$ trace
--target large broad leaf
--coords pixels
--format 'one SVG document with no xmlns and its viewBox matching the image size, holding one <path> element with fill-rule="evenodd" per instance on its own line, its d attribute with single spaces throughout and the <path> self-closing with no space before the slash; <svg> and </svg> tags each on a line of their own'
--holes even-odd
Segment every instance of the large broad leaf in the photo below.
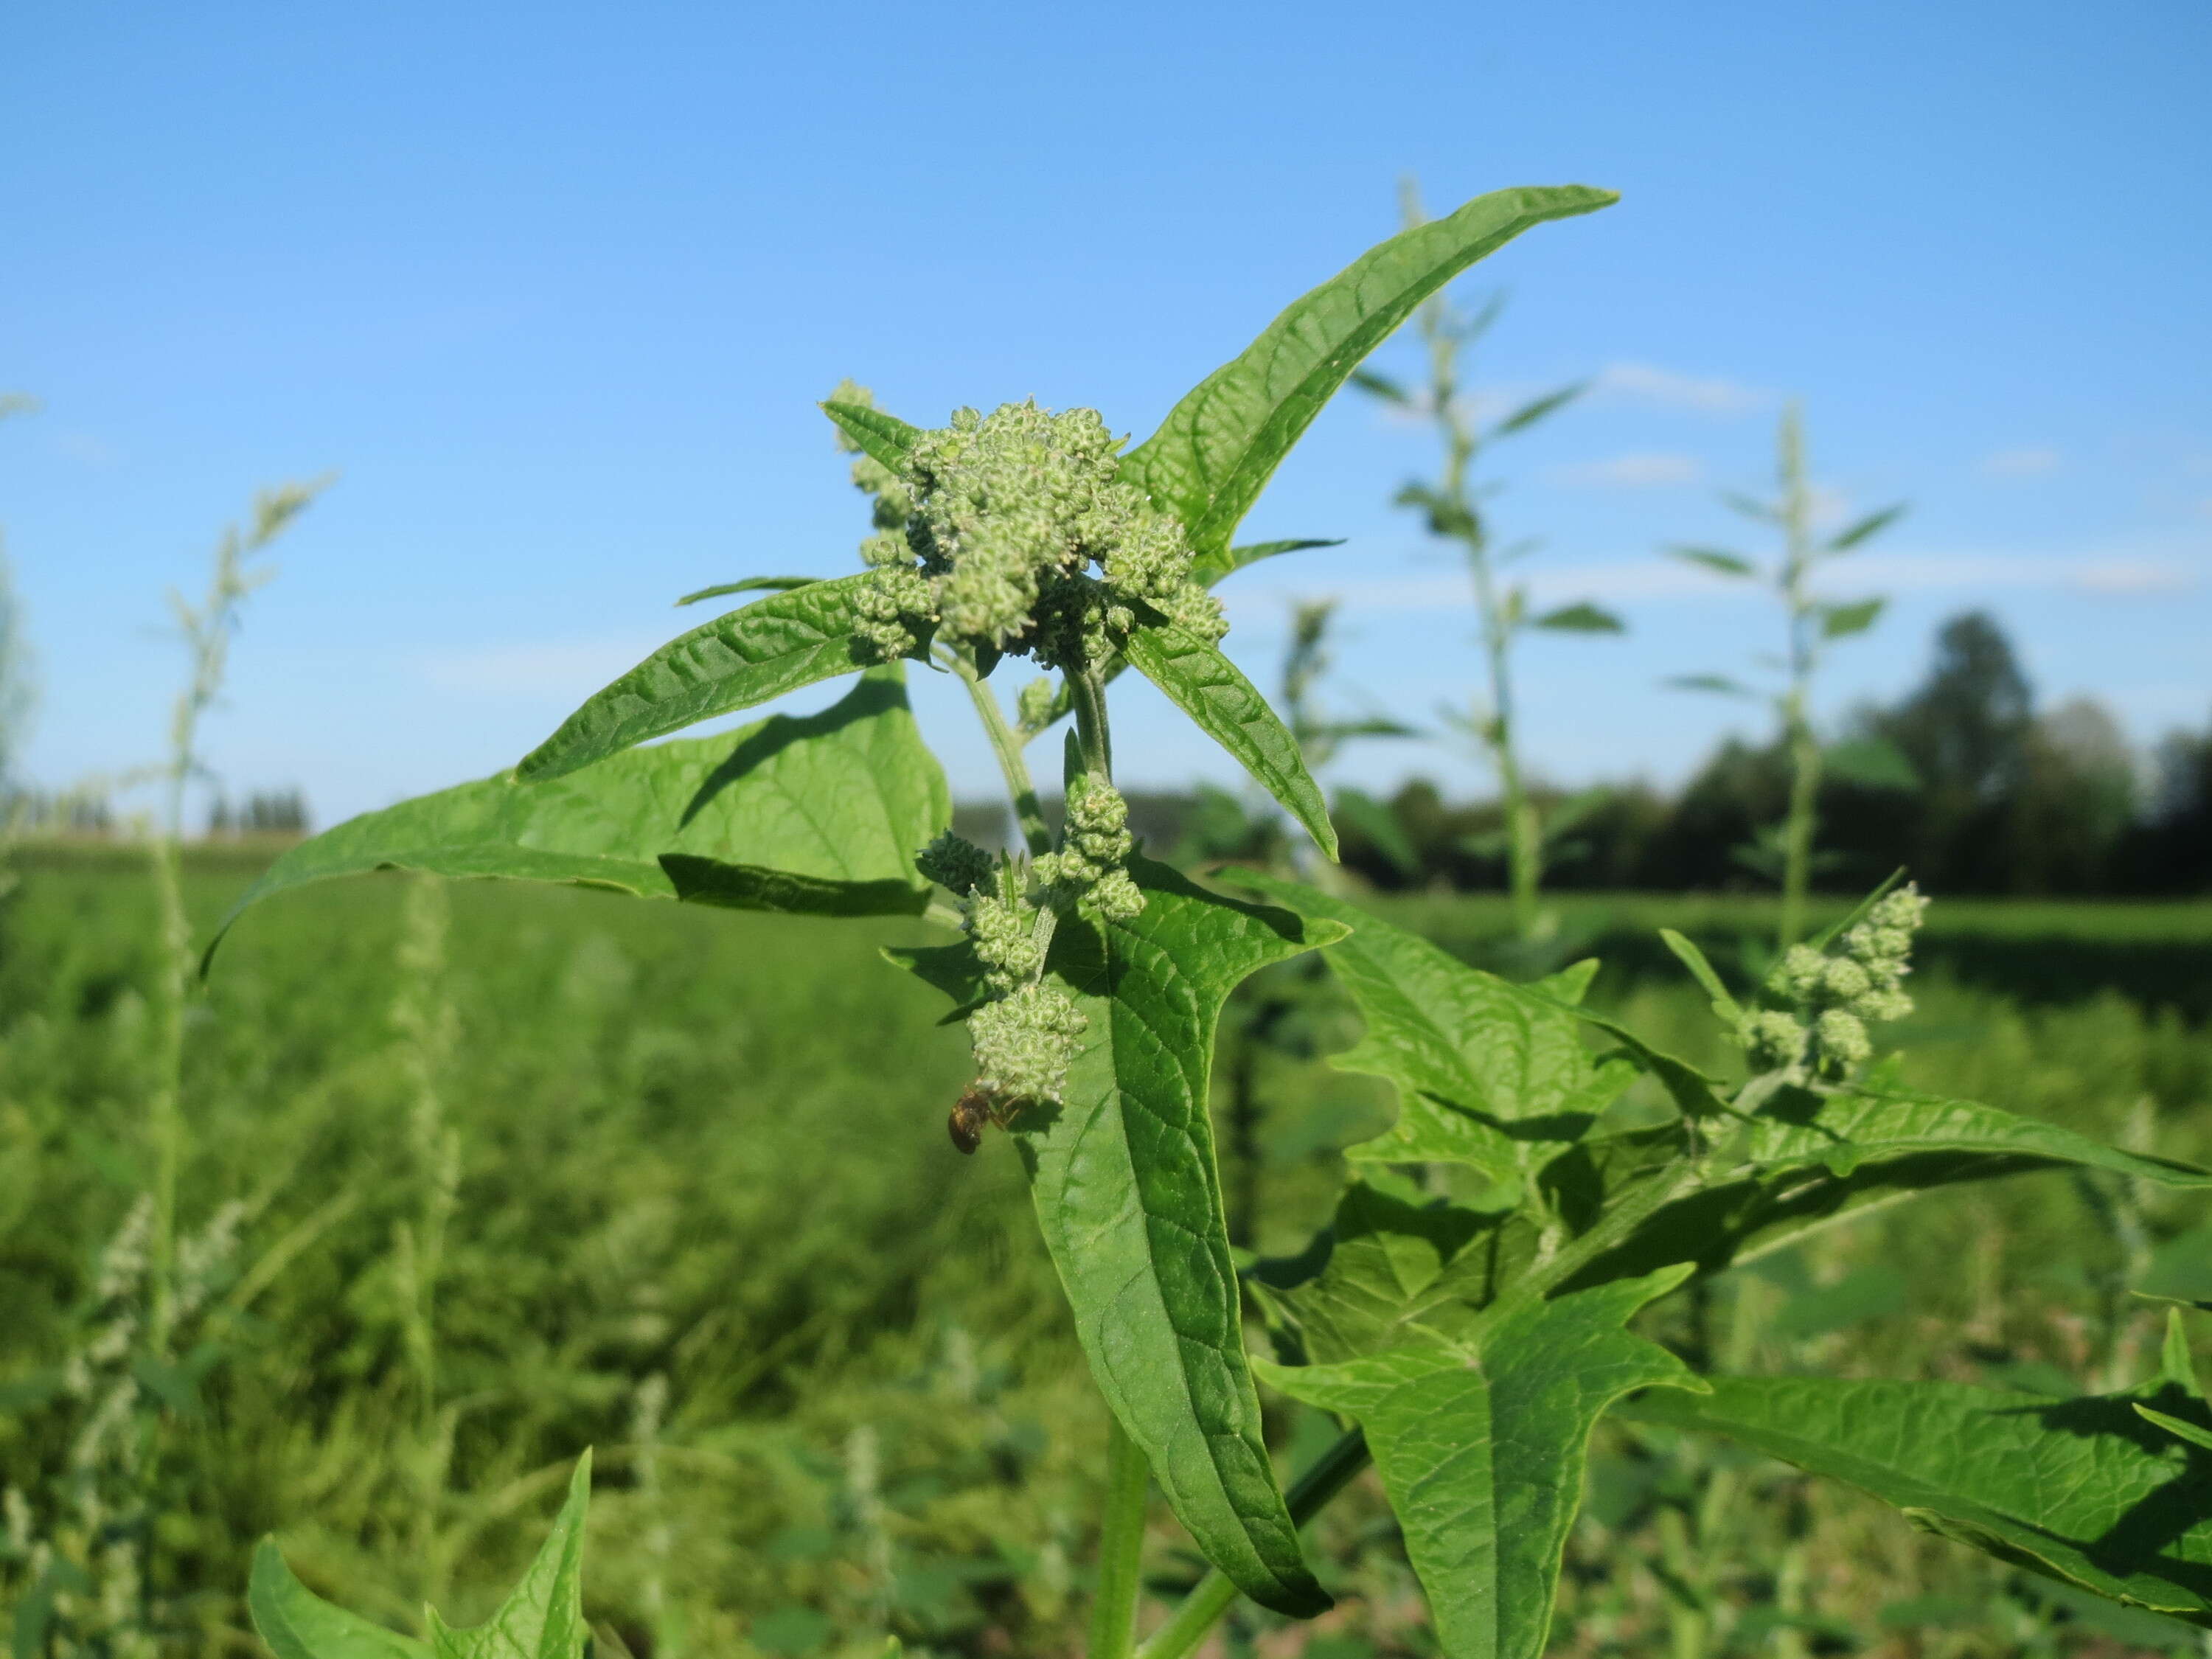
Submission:
<svg viewBox="0 0 2212 1659">
<path fill-rule="evenodd" d="M 855 644 L 858 593 L 872 577 L 866 572 L 773 594 L 680 635 L 592 696 L 515 769 L 525 782 L 555 779 L 641 743 L 721 714 L 749 708 L 816 682 L 865 668 L 870 660 Z"/>
<path fill-rule="evenodd" d="M 588 1633 L 580 1607 L 581 1562 L 591 1460 L 588 1451 L 577 1463 L 566 1500 L 548 1537 L 520 1584 L 487 1622 L 467 1629 L 452 1629 L 433 1610 L 430 1620 L 435 1659 L 582 1659 Z"/>
<path fill-rule="evenodd" d="M 1210 375 L 1177 404 L 1155 434 L 1123 461 L 1121 475 L 1182 520 L 1201 557 L 1222 550 L 1281 459 L 1355 368 L 1427 298 L 1469 266 L 1536 223 L 1601 209 L 1618 198 L 1613 192 L 1572 185 L 1501 191 L 1477 198 L 1447 217 L 1411 228 L 1383 242 L 1287 307 L 1243 354 Z"/>
<path fill-rule="evenodd" d="M 927 906 L 929 890 L 914 872 L 914 854 L 951 821 L 950 796 L 940 769 L 921 740 L 908 707 L 899 668 L 872 669 L 833 707 L 806 717 L 775 716 L 730 734 L 626 751 L 580 774 L 544 784 L 518 783 L 509 775 L 463 785 L 352 819 L 286 851 L 232 907 L 216 938 L 250 904 L 295 886 L 381 868 L 406 868 L 452 877 L 500 877 L 598 886 L 642 896 L 834 914 L 916 914 Z"/>
<path fill-rule="evenodd" d="M 1698 1388 L 1698 1380 L 1667 1350 L 1623 1328 L 1637 1308 L 1676 1285 L 1688 1270 L 1679 1268 L 1534 1305 L 1484 1333 L 1477 1345 L 1409 1346 L 1335 1364 L 1295 1368 L 1261 1364 L 1262 1377 L 1291 1396 L 1359 1420 L 1428 1598 L 1441 1647 L 1449 1659 L 1538 1659 L 1549 1632 L 1564 1543 L 1579 1501 L 1589 1436 L 1599 1416 L 1622 1395 L 1641 1387 Z"/>
<path fill-rule="evenodd" d="M 255 1551 L 248 1588 L 248 1607 L 257 1631 L 278 1659 L 428 1659 L 428 1646 L 320 1599 L 293 1575 L 273 1539 L 264 1539 Z"/>
<path fill-rule="evenodd" d="M 1583 1041 L 1581 1017 L 1570 999 L 1516 985 L 1468 966 L 1435 945 L 1353 906 L 1279 878 L 1239 872 L 1235 879 L 1305 914 L 1344 921 L 1352 931 L 1326 951 L 1329 965 L 1350 993 L 1365 1023 L 1364 1036 L 1353 1048 L 1332 1057 L 1332 1065 L 1390 1080 L 1400 1090 L 1400 1119 L 1393 1130 L 1347 1150 L 1353 1159 L 1387 1163 L 1456 1162 L 1479 1170 L 1494 1181 L 1514 1182 L 1531 1175 L 1583 1135 L 1634 1077 L 1635 1066 L 1626 1058 L 1599 1061 Z"/>
<path fill-rule="evenodd" d="M 1723 1434 L 1805 1469 L 1844 1480 L 1904 1510 L 1916 1523 L 2031 1570 L 2125 1601 L 2212 1626 L 2212 1456 L 2146 1424 L 2135 1408 L 2144 1404 L 2203 1429 L 2212 1425 L 2203 1402 L 2171 1381 L 2152 1390 L 2063 1401 L 1945 1382 L 1802 1378 L 1715 1378 L 1709 1395 L 1644 1395 L 1620 1409 L 1632 1419 Z"/>
<path fill-rule="evenodd" d="M 1213 644 L 1173 625 L 1139 626 L 1126 643 L 1125 656 L 1248 770 L 1305 828 L 1328 858 L 1337 855 L 1337 839 L 1321 790 L 1308 771 L 1298 744 L 1260 692 Z"/>
<path fill-rule="evenodd" d="M 1742 1120 L 1709 1153 L 1707 1185 L 1662 1207 L 1620 1247 L 1597 1258 L 1574 1279 L 1584 1285 L 1683 1261 L 1711 1273 L 1781 1247 L 1808 1231 L 1856 1212 L 1960 1182 L 2063 1167 L 2090 1168 L 2174 1187 L 2212 1187 L 2212 1174 L 2179 1162 L 2121 1152 L 2067 1129 L 1977 1103 L 1888 1090 L 1824 1093 L 1793 1089 L 1778 1093 L 1754 1116 Z"/>
<path fill-rule="evenodd" d="M 1208 1109 L 1211 1058 L 1219 1008 L 1231 989 L 1253 971 L 1335 938 L 1334 927 L 1206 893 L 1166 866 L 1138 857 L 1130 870 L 1148 902 L 1133 921 L 1113 925 L 1081 914 L 1063 918 L 1054 933 L 1048 969 L 1088 1019 L 1060 1106 L 1029 1106 L 1013 1124 L 1043 1235 L 1066 1291 L 1083 1347 L 1109 1406 L 1145 1454 L 1178 1517 L 1206 1554 L 1255 1601 L 1295 1616 L 1312 1615 L 1329 1602 L 1308 1571 L 1261 1438 L 1260 1410 L 1245 1357 L 1238 1284 L 1230 1251 Z M 927 975 L 959 994 L 961 976 L 933 958 Z"/>
<path fill-rule="evenodd" d="M 1323 1365 L 1411 1344 L 1449 1340 L 1470 1329 L 1476 1305 L 1487 1298 L 1489 1240 L 1502 1218 L 1418 1194 L 1384 1172 L 1370 1171 L 1350 1182 L 1340 1195 L 1330 1228 L 1298 1259 L 1261 1261 L 1252 1272 L 1262 1294 L 1296 1337 L 1290 1348 L 1310 1364 Z"/>
</svg>

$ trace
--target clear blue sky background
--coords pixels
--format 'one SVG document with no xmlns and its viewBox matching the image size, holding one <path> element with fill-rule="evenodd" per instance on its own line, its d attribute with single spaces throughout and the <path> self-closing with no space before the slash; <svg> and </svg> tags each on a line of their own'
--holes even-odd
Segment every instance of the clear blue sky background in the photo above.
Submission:
<svg viewBox="0 0 2212 1659">
<path fill-rule="evenodd" d="M 1623 191 L 1619 208 L 1530 234 L 1462 283 L 1511 293 L 1480 371 L 1504 392 L 1595 374 L 1587 404 L 1500 454 L 1500 530 L 1545 538 L 1529 567 L 1544 596 L 1602 598 L 1632 620 L 1628 640 L 1542 640 L 1525 657 L 1530 747 L 1552 778 L 1680 777 L 1741 712 L 1654 689 L 1666 674 L 1737 665 L 1769 641 L 1765 612 L 1662 562 L 1659 544 L 1735 532 L 1712 492 L 1765 480 L 1780 398 L 1805 398 L 1817 474 L 1842 506 L 1911 498 L 1913 516 L 1838 581 L 1898 600 L 1880 634 L 1840 654 L 1827 707 L 1908 685 L 1942 616 L 1982 605 L 2010 628 L 2045 700 L 2094 691 L 2143 740 L 2212 714 L 2211 9 L 2200 3 L 1212 6 L 130 6 L 26 0 L 0 14 L 0 386 L 37 393 L 44 411 L 0 427 L 0 509 L 44 683 L 30 771 L 50 786 L 155 755 L 181 656 L 161 635 L 163 588 L 200 580 L 207 547 L 262 483 L 337 470 L 342 477 L 281 549 L 282 577 L 255 599 L 208 750 L 234 789 L 301 783 L 325 820 L 508 764 L 585 694 L 678 629 L 677 593 L 748 573 L 848 569 L 864 516 L 812 402 L 850 374 L 911 420 L 1021 396 L 1094 405 L 1137 435 L 1291 299 L 1394 228 L 1394 181 L 1411 169 L 1438 209 L 1501 185 L 1583 180 Z M 1474 662 L 1454 568 L 1386 499 L 1429 454 L 1424 436 L 1349 401 L 1327 414 L 1249 521 L 1249 532 L 1350 538 L 1232 583 L 1233 653 L 1268 683 L 1293 595 L 1345 596 L 1339 696 L 1422 710 L 1471 686 Z M 1118 744 L 1135 782 L 1228 777 L 1228 763 L 1147 705 L 1139 688 Z M 1376 746 L 1341 770 L 1371 785 L 1421 770 L 1474 791 L 1481 769 L 1445 747 Z M 948 702 L 925 703 L 964 791 L 989 787 L 988 764 Z"/>
</svg>

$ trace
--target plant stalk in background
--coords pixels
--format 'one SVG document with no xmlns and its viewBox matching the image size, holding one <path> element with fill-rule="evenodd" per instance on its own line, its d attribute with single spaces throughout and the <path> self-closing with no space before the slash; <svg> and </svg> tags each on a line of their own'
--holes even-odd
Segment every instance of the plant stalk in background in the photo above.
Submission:
<svg viewBox="0 0 2212 1659">
<path fill-rule="evenodd" d="M 1887 744 L 1868 738 L 1824 751 L 1812 713 L 1814 682 L 1829 646 L 1871 629 L 1887 603 L 1881 597 L 1844 602 L 1823 599 L 1813 581 L 1825 561 L 1862 546 L 1904 514 L 1904 504 L 1894 504 L 1860 518 L 1825 540 L 1815 533 L 1816 497 L 1806 465 L 1802 412 L 1793 402 L 1780 416 L 1777 438 L 1776 494 L 1765 500 L 1729 493 L 1722 498 L 1732 509 L 1778 532 L 1781 544 L 1778 561 L 1765 569 L 1741 553 L 1708 545 L 1676 545 L 1668 550 L 1676 556 L 1729 578 L 1759 581 L 1774 593 L 1784 613 L 1786 649 L 1778 664 L 1780 688 L 1771 695 L 1790 777 L 1785 817 L 1764 841 L 1736 852 L 1740 862 L 1779 883 L 1782 891 L 1776 948 L 1785 950 L 1802 937 L 1818 833 L 1818 799 L 1825 769 L 1876 786 L 1911 787 L 1913 775 L 1902 757 Z M 1680 689 L 1747 698 L 1758 694 L 1727 675 L 1680 676 L 1668 683 Z"/>
<path fill-rule="evenodd" d="M 1474 410 L 1462 359 L 1494 323 L 1503 302 L 1495 297 L 1472 316 L 1461 313 L 1441 289 L 1421 304 L 1415 323 L 1425 350 L 1426 381 L 1417 393 L 1372 370 L 1355 372 L 1352 383 L 1388 404 L 1424 415 L 1433 423 L 1443 451 L 1442 469 L 1433 480 L 1408 482 L 1395 500 L 1424 514 L 1431 534 L 1459 545 L 1471 583 L 1486 672 L 1486 693 L 1470 716 L 1447 710 L 1446 718 L 1476 739 L 1498 777 L 1504 821 L 1495 844 L 1478 850 L 1504 854 L 1516 933 L 1527 941 L 1542 932 L 1540 901 L 1547 849 L 1568 827 L 1571 807 L 1547 827 L 1529 788 L 1519 737 L 1512 658 L 1518 635 L 1527 628 L 1582 633 L 1621 633 L 1620 618 L 1588 600 L 1531 616 L 1525 586 L 1504 580 L 1504 568 L 1533 549 L 1534 544 L 1496 544 L 1480 501 L 1488 491 L 1476 482 L 1477 465 L 1490 444 L 1529 429 L 1583 395 L 1588 383 L 1572 383 L 1526 402 L 1486 428 Z M 1401 215 L 1409 229 L 1426 222 L 1417 189 L 1410 179 L 1401 187 Z"/>
</svg>

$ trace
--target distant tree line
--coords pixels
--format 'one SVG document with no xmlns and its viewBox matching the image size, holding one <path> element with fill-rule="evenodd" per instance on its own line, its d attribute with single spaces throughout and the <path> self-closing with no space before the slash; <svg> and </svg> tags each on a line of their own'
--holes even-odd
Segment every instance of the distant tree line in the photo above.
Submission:
<svg viewBox="0 0 2212 1659">
<path fill-rule="evenodd" d="M 2177 895 L 2212 891 L 2212 729 L 2170 734 L 2144 764 L 2102 705 L 2081 697 L 2040 714 L 2008 641 L 1988 615 L 1973 611 L 1942 627 L 1927 679 L 1896 704 L 1858 710 L 1842 735 L 1848 742 L 1887 744 L 1909 764 L 1915 787 L 1882 786 L 1833 775 L 1820 788 L 1818 878 L 1829 888 L 1856 890 L 1902 865 L 1931 890 L 1956 895 Z M 1670 890 L 1762 890 L 1747 853 L 1759 832 L 1786 811 L 1790 768 L 1780 744 L 1729 740 L 1671 797 L 1638 783 L 1567 798 L 1554 790 L 1550 807 L 1579 813 L 1548 877 L 1553 887 Z M 1344 861 L 1381 888 L 1496 886 L 1501 873 L 1492 848 L 1502 817 L 1495 803 L 1449 804 L 1431 781 L 1407 783 L 1389 802 L 1406 842 L 1395 854 L 1354 824 L 1345 825 Z"/>
</svg>

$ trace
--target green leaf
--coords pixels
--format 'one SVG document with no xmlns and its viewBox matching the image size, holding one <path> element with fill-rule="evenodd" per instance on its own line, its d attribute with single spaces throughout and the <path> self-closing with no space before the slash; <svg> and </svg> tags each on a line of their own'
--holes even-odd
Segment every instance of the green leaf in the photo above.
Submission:
<svg viewBox="0 0 2212 1659">
<path fill-rule="evenodd" d="M 590 1491 L 591 1454 L 586 1450 L 572 1474 L 568 1496 L 544 1545 L 518 1586 L 486 1623 L 464 1630 L 450 1627 L 433 1611 L 429 1618 L 435 1659 L 583 1659 L 588 1632 L 580 1608 L 580 1578 L 586 1513 Z"/>
<path fill-rule="evenodd" d="M 1353 369 L 1427 298 L 1468 267 L 1537 223 L 1595 210 L 1618 199 L 1612 192 L 1579 186 L 1505 190 L 1474 199 L 1448 217 L 1409 228 L 1366 252 L 1340 273 L 1290 305 L 1242 355 L 1213 373 L 1177 404 L 1157 433 L 1124 460 L 1121 475 L 1182 520 L 1200 554 L 1228 546 L 1233 532 L 1282 459 Z"/>
<path fill-rule="evenodd" d="M 825 413 L 862 452 L 896 473 L 903 471 L 906 459 L 921 429 L 868 405 L 831 400 L 820 404 Z"/>
<path fill-rule="evenodd" d="M 2194 1424 L 2137 1403 L 2135 1409 L 2144 1419 L 2175 1436 L 2189 1444 L 2212 1451 L 2212 1427 Z"/>
<path fill-rule="evenodd" d="M 1621 1060 L 1601 1062 L 1583 1042 L 1578 1014 L 1573 1006 L 1469 967 L 1429 941 L 1385 923 L 1347 903 L 1258 872 L 1239 872 L 1228 878 L 1310 915 L 1342 921 L 1352 931 L 1324 951 L 1330 967 L 1352 997 L 1366 1026 L 1360 1042 L 1330 1060 L 1340 1069 L 1381 1077 L 1400 1091 L 1400 1121 L 1382 1135 L 1346 1150 L 1352 1160 L 1380 1163 L 1453 1162 L 1468 1165 L 1503 1183 L 1526 1179 L 1582 1137 L 1632 1080 L 1634 1066 Z"/>
<path fill-rule="evenodd" d="M 1510 435 L 1530 428 L 1582 396 L 1589 389 L 1589 382 L 1583 381 L 1568 386 L 1527 402 L 1503 419 L 1489 434 L 1492 438 Z"/>
<path fill-rule="evenodd" d="M 1899 502 L 1865 516 L 1850 526 L 1826 544 L 1826 550 L 1832 552 L 1848 551 L 1862 544 L 1902 516 L 1907 509 L 1905 504 Z"/>
<path fill-rule="evenodd" d="M 1912 791 L 1919 788 L 1921 781 L 1911 761 L 1897 745 L 1887 739 L 1869 737 L 1846 740 L 1826 749 L 1822 757 L 1823 769 L 1844 781 L 1865 787 Z"/>
<path fill-rule="evenodd" d="M 943 772 L 922 742 L 908 706 L 900 668 L 874 668 L 838 703 L 807 717 L 777 715 L 730 733 L 625 751 L 580 773 L 544 784 L 518 784 L 509 774 L 456 787 L 352 819 L 286 850 L 238 900 L 216 929 L 216 941 L 249 905 L 298 885 L 385 868 L 584 884 L 641 896 L 839 914 L 919 914 L 929 899 L 912 859 L 951 818 Z"/>
<path fill-rule="evenodd" d="M 1705 692 L 1744 698 L 1754 697 L 1757 693 L 1731 678 L 1717 674 L 1697 674 L 1671 677 L 1663 683 L 1671 689 Z"/>
<path fill-rule="evenodd" d="M 1336 819 L 1367 837 L 1401 875 L 1412 879 L 1420 874 L 1420 859 L 1392 808 L 1355 788 L 1341 787 L 1336 793 L 1334 809 Z"/>
<path fill-rule="evenodd" d="M 2203 1407 L 2176 1388 L 2061 1401 L 1940 1382 L 1883 1382 L 1808 1378 L 1715 1378 L 1709 1395 L 1646 1395 L 1620 1408 L 1631 1419 L 1723 1434 L 1809 1471 L 1842 1480 L 1903 1510 L 1917 1524 L 2032 1571 L 2122 1601 L 2212 1626 L 2212 1491 L 2199 1450 L 2147 1431 L 2136 1409 L 2148 1402 L 2202 1429 L 2209 1422 Z"/>
<path fill-rule="evenodd" d="M 2182 1188 L 2212 1187 L 2212 1174 L 2187 1164 L 2118 1151 L 2069 1130 L 1978 1103 L 1883 1089 L 1822 1094 L 1790 1088 L 1778 1093 L 1754 1115 L 1735 1118 L 1736 1131 L 1711 1152 L 1706 1186 L 1661 1208 L 1621 1246 L 1600 1257 L 1572 1281 L 1583 1285 L 1686 1261 L 1710 1273 L 1771 1251 L 1843 1215 L 1960 1182 L 2063 1167 L 2090 1168 Z"/>
<path fill-rule="evenodd" d="M 688 593 L 676 601 L 677 606 L 681 607 L 732 594 L 756 591 L 785 591 L 811 585 L 822 579 L 811 577 L 783 575 L 750 577 L 730 583 L 715 585 Z"/>
<path fill-rule="evenodd" d="M 1261 1364 L 1260 1374 L 1273 1386 L 1311 1405 L 1350 1414 L 1360 1422 L 1428 1599 L 1441 1648 L 1449 1659 L 1539 1659 L 1550 1629 L 1564 1545 L 1579 1503 L 1589 1438 L 1596 1420 L 1620 1396 L 1636 1389 L 1697 1389 L 1700 1381 L 1665 1349 L 1623 1328 L 1636 1310 L 1681 1281 L 1682 1268 L 1545 1302 L 1504 1319 L 1469 1348 L 1443 1345 L 1403 1347 L 1339 1364 L 1296 1369 Z"/>
<path fill-rule="evenodd" d="M 1822 606 L 1820 612 L 1822 638 L 1828 640 L 1842 639 L 1866 631 L 1872 627 L 1886 606 L 1886 599 L 1875 598 L 1853 603 Z"/>
<path fill-rule="evenodd" d="M 1191 570 L 1192 578 L 1210 589 L 1228 576 L 1254 563 L 1285 554 L 1344 544 L 1344 538 L 1297 538 L 1244 544 L 1212 554 L 1199 553 L 1194 559 Z"/>
<path fill-rule="evenodd" d="M 1698 945 L 1677 931 L 1663 927 L 1658 931 L 1664 945 L 1683 963 L 1711 999 L 1715 1013 L 1733 1029 L 1743 1012 Z"/>
<path fill-rule="evenodd" d="M 1469 1261 L 1468 1249 L 1496 1229 L 1500 1217 L 1415 1193 L 1384 1172 L 1369 1168 L 1355 1176 L 1340 1194 L 1330 1227 L 1301 1259 L 1257 1263 L 1253 1275 L 1297 1332 L 1297 1346 L 1307 1363 L 1326 1364 L 1411 1344 L 1445 1340 L 1469 1331 L 1474 1310 L 1488 1298 L 1491 1275 L 1485 1262 Z"/>
<path fill-rule="evenodd" d="M 562 776 L 638 744 L 715 716 L 752 706 L 825 678 L 859 671 L 869 664 L 854 640 L 858 593 L 872 577 L 865 572 L 772 595 L 708 623 L 672 641 L 590 698 L 516 769 L 516 776 L 530 783 Z"/>
<path fill-rule="evenodd" d="M 255 1550 L 248 1588 L 248 1606 L 255 1628 L 278 1659 L 428 1659 L 428 1645 L 390 1630 L 321 1599 L 306 1588 L 291 1571 L 273 1539 L 264 1538 Z"/>
<path fill-rule="evenodd" d="M 1124 650 L 1127 659 L 1244 767 L 1307 830 L 1328 857 L 1337 857 L 1336 836 L 1322 793 L 1308 771 L 1299 745 L 1258 690 L 1215 646 L 1172 624 L 1141 625 L 1131 635 Z"/>
<path fill-rule="evenodd" d="M 1538 628 L 1560 631 L 1594 633 L 1626 633 L 1626 625 L 1616 615 L 1590 602 L 1584 601 L 1556 610 L 1533 619 L 1532 625 Z"/>
<path fill-rule="evenodd" d="M 1690 545 L 1675 545 L 1667 550 L 1672 556 L 1732 577 L 1749 577 L 1756 574 L 1756 568 L 1751 561 L 1742 556 L 1720 549 Z"/>
<path fill-rule="evenodd" d="M 1353 370 L 1348 381 L 1357 389 L 1401 407 L 1412 407 L 1413 398 L 1400 382 L 1378 372 L 1362 368 Z"/>
<path fill-rule="evenodd" d="M 1219 896 L 1139 854 L 1128 866 L 1147 905 L 1131 922 L 1109 923 L 1082 911 L 1063 917 L 1054 932 L 1047 969 L 1087 1019 L 1060 1106 L 1029 1105 L 1012 1124 L 1045 1241 L 1061 1279 L 1091 1368 L 1114 1412 L 1146 1455 L 1176 1516 L 1208 1558 L 1256 1601 L 1293 1616 L 1309 1616 L 1330 1604 L 1307 1570 L 1261 1435 L 1260 1413 L 1243 1348 L 1238 1286 L 1230 1251 L 1208 1109 L 1212 1052 L 1221 1005 L 1249 973 L 1336 939 L 1334 925 Z M 956 999 L 981 982 L 963 945 L 893 955 Z"/>
</svg>

